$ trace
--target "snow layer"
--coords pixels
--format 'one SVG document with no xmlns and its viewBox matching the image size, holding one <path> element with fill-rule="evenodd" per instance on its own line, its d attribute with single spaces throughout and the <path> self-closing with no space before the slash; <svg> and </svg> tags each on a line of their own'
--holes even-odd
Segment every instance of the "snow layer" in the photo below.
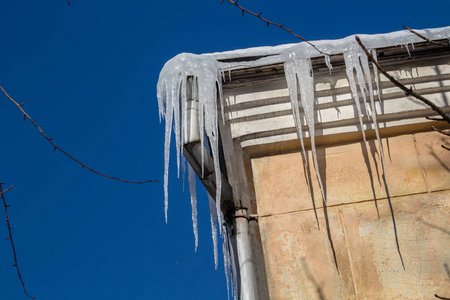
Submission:
<svg viewBox="0 0 450 300">
<path fill-rule="evenodd" d="M 211 57 L 217 60 L 234 59 L 254 57 L 273 56 L 275 57 L 284 52 L 291 52 L 293 48 L 298 50 L 306 56 L 315 57 L 324 56 L 307 44 L 302 42 L 297 44 L 288 44 L 271 47 L 257 47 L 221 52 L 201 54 L 205 56 Z M 376 34 L 372 35 L 366 34 L 357 34 L 363 42 L 369 48 L 380 48 L 392 46 L 400 46 L 402 45 L 423 42 L 423 40 L 414 34 L 406 30 L 399 31 L 382 34 Z M 355 34 L 341 39 L 333 40 L 327 40 L 309 41 L 322 51 L 331 55 L 345 52 L 348 48 L 348 42 L 354 40 Z M 444 39 L 450 38 L 450 26 L 446 27 L 418 30 L 415 31 L 433 40 Z"/>
<path fill-rule="evenodd" d="M 280 63 L 284 63 L 293 52 L 298 56 L 314 58 L 324 56 L 324 54 L 320 53 L 308 44 L 303 42 L 297 44 L 293 44 L 271 47 L 272 52 L 266 47 L 260 47 L 209 54 L 202 54 L 203 56 L 215 58 L 219 61 L 229 59 L 252 58 L 250 57 L 260 58 L 253 61 L 222 62 L 222 67 L 224 70 L 242 68 L 255 67 Z M 369 35 L 367 34 L 357 34 L 367 49 L 376 49 L 393 46 L 400 46 L 410 44 L 412 48 L 414 44 L 425 41 L 407 30 L 403 30 L 389 33 Z M 333 40 L 329 40 L 309 41 L 328 56 L 346 52 L 355 39 L 356 34 L 341 39 Z M 433 40 L 446 39 L 450 39 L 450 26 L 446 27 L 432 29 L 414 30 L 417 32 Z"/>
</svg>

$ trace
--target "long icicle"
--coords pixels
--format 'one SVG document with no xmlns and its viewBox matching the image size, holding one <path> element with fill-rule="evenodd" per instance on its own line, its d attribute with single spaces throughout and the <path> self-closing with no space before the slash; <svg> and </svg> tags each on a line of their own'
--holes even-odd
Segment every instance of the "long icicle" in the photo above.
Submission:
<svg viewBox="0 0 450 300">
<path fill-rule="evenodd" d="M 366 139 L 364 125 L 362 118 L 363 116 L 360 103 L 356 82 L 354 77 L 353 70 L 355 69 L 355 65 L 359 63 L 356 51 L 356 47 L 352 47 L 350 50 L 344 53 L 344 57 L 346 69 L 347 76 L 349 81 L 349 83 L 353 98 L 354 98 L 360 125 L 362 134 L 363 134 L 363 139 L 366 143 Z"/>
<path fill-rule="evenodd" d="M 300 139 L 306 166 L 308 165 L 308 159 L 304 145 L 300 111 L 298 99 L 298 86 L 300 90 L 300 100 L 304 113 L 305 120 L 307 125 L 311 142 L 311 147 L 315 172 L 321 192 L 323 200 L 326 201 L 326 196 L 319 170 L 317 154 L 315 144 L 315 135 L 314 88 L 314 77 L 310 58 L 296 58 L 294 53 L 284 65 L 286 79 L 290 96 L 292 109 L 298 137 Z"/>
<path fill-rule="evenodd" d="M 208 197 L 210 212 L 210 218 L 211 224 L 212 236 L 214 252 L 214 258 L 215 268 L 217 271 L 218 265 L 218 241 L 217 224 L 217 220 L 216 209 L 215 207 L 216 205 L 213 199 L 209 194 Z"/>
<path fill-rule="evenodd" d="M 191 200 L 192 218 L 193 226 L 193 230 L 195 241 L 195 251 L 197 251 L 198 243 L 198 233 L 197 212 L 197 207 L 196 188 L 195 177 L 195 173 L 191 166 L 188 163 L 188 176 L 190 195 Z"/>
</svg>

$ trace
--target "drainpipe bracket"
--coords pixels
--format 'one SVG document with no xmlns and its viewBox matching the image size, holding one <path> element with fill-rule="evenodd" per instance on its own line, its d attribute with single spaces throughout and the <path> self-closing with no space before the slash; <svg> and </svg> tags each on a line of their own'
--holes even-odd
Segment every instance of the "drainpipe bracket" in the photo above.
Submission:
<svg viewBox="0 0 450 300">
<path fill-rule="evenodd" d="M 233 219 L 240 218 L 244 218 L 248 220 L 246 221 L 258 221 L 258 215 L 256 214 L 248 214 L 248 209 L 246 208 L 239 208 L 237 209 L 236 210 L 234 216 L 232 216 Z"/>
</svg>

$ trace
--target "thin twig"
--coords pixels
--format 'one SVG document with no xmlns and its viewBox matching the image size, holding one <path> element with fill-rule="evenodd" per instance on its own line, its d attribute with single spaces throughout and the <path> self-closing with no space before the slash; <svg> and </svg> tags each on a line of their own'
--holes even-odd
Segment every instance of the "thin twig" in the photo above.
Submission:
<svg viewBox="0 0 450 300">
<path fill-rule="evenodd" d="M 0 196 L 3 202 L 5 213 L 6 224 L 7 224 L 9 234 L 10 235 L 6 238 L 10 240 L 11 246 L 13 253 L 14 259 L 14 263 L 13 267 L 15 267 L 17 271 L 18 276 L 23 288 L 23 290 L 26 296 L 31 299 L 35 299 L 36 298 L 31 296 L 27 293 L 24 282 L 22 278 L 18 264 L 18 262 L 15 247 L 13 240 L 12 231 L 12 229 L 10 225 L 9 220 L 7 208 L 9 207 L 6 202 L 4 195 L 7 192 L 12 189 L 12 186 L 11 186 L 3 192 L 2 185 L 4 183 L 0 183 Z"/>
<path fill-rule="evenodd" d="M 408 29 L 407 30 L 421 38 L 430 43 L 443 46 L 450 46 L 450 44 L 446 44 L 441 42 L 434 41 L 413 30 L 405 26 L 402 27 L 406 29 Z"/>
<path fill-rule="evenodd" d="M 438 132 L 444 135 L 449 136 L 450 136 L 450 133 L 448 132 L 446 132 L 442 130 L 435 128 L 437 127 L 432 126 L 432 128 L 433 130 Z"/>
<path fill-rule="evenodd" d="M 1 191 L 0 195 L 3 196 L 3 194 L 4 194 L 11 190 L 12 188 L 12 184 L 10 187 L 3 191 Z M 2 183 L 0 183 L 0 188 L 1 186 L 1 184 L 4 184 Z"/>
<path fill-rule="evenodd" d="M 80 165 L 85 168 L 94 173 L 101 176 L 122 182 L 128 183 L 139 184 L 147 183 L 152 182 L 157 182 L 157 180 L 134 181 L 126 180 L 111 176 L 101 173 L 88 166 L 66 152 L 52 141 L 52 138 L 49 138 L 38 125 L 22 108 L 23 104 L 19 104 L 9 96 L 7 92 L 6 92 L 1 85 L 0 88 L 9 100 L 15 104 L 20 110 L 23 114 L 25 119 L 29 119 L 33 124 L 37 128 L 41 134 L 49 143 L 53 145 L 54 150 L 58 150 L 62 153 Z"/>
<path fill-rule="evenodd" d="M 441 147 L 449 151 L 450 151 L 450 148 L 444 145 L 441 145 Z"/>
<path fill-rule="evenodd" d="M 278 24 L 271 21 L 262 17 L 261 18 L 262 12 L 258 13 L 258 14 L 251 11 L 245 8 L 238 4 L 238 0 L 234 1 L 230 0 L 225 0 L 228 2 L 234 5 L 239 8 L 242 12 L 243 16 L 245 11 L 246 12 L 256 17 L 266 23 L 267 26 L 272 25 L 284 30 L 299 39 L 305 42 L 311 46 L 315 49 L 320 53 L 324 55 L 329 55 L 320 50 L 313 44 L 304 38 L 294 32 L 290 29 L 284 27 L 284 24 Z M 222 0 L 221 3 L 222 4 L 224 0 Z"/>
<path fill-rule="evenodd" d="M 395 85 L 404 91 L 407 96 L 412 96 L 421 101 L 429 106 L 443 118 L 446 122 L 450 124 L 450 117 L 444 113 L 442 109 L 435 105 L 434 103 L 420 95 L 414 92 L 411 88 L 409 89 L 405 86 L 399 82 L 390 75 L 387 72 L 373 57 L 372 55 L 362 43 L 358 36 L 355 36 L 356 40 L 365 52 L 371 62 L 373 62 L 381 73 L 382 73 Z"/>
<path fill-rule="evenodd" d="M 436 294 L 434 296 L 439 299 L 450 300 L 450 298 L 440 296 Z"/>
</svg>

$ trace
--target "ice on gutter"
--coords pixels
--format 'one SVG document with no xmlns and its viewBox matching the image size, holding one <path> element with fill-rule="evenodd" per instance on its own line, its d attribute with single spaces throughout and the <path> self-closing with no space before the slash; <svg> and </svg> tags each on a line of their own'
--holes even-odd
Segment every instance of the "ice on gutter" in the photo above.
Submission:
<svg viewBox="0 0 450 300">
<path fill-rule="evenodd" d="M 203 54 L 201 55 L 213 58 L 217 60 L 235 59 L 258 56 L 259 57 L 278 55 L 285 50 L 297 44 L 291 43 L 293 44 L 286 44 L 275 46 L 251 47 L 253 48 L 242 49 L 230 51 L 219 52 Z"/>
<path fill-rule="evenodd" d="M 221 186 L 221 177 L 219 161 L 218 138 L 219 137 L 217 119 L 217 99 L 222 97 L 220 69 L 220 65 L 216 60 L 192 54 L 184 53 L 176 56 L 165 64 L 160 74 L 157 86 L 157 94 L 160 118 L 166 118 L 165 131 L 164 174 L 165 216 L 167 223 L 168 203 L 168 178 L 169 160 L 172 126 L 174 129 L 177 154 L 177 166 L 179 171 L 180 165 L 180 159 L 186 139 L 184 126 L 185 124 L 187 108 L 187 93 L 188 77 L 192 78 L 193 86 L 192 91 L 194 99 L 198 101 L 198 120 L 200 141 L 203 147 L 204 143 L 204 132 L 210 141 L 216 176 L 217 187 L 216 194 L 216 199 L 219 217 Z M 204 159 L 202 151 L 202 164 Z"/>
<path fill-rule="evenodd" d="M 222 104 L 221 72 L 220 63 L 213 59 L 198 55 L 183 53 L 167 62 L 161 71 L 157 86 L 157 94 L 160 119 L 165 118 L 164 177 L 165 217 L 167 223 L 168 216 L 168 183 L 170 148 L 172 131 L 173 127 L 177 152 L 177 168 L 179 174 L 180 162 L 184 165 L 184 159 L 180 159 L 183 154 L 184 145 L 190 142 L 198 142 L 192 139 L 198 138 L 201 145 L 201 165 L 203 173 L 206 152 L 203 151 L 205 143 L 205 136 L 208 138 L 213 161 L 216 184 L 216 196 L 215 201 L 209 196 L 210 215 L 214 252 L 215 269 L 218 267 L 218 226 L 220 235 L 223 230 L 223 215 L 221 211 L 221 192 L 222 186 L 219 159 L 219 140 L 217 109 L 217 99 Z M 193 228 L 196 251 L 198 244 L 197 207 L 194 170 L 188 165 L 188 178 L 191 197 Z M 231 276 L 234 272 L 228 252 L 224 251 L 225 272 Z M 188 124 L 187 120 L 194 117 L 199 119 L 193 120 L 193 124 L 198 124 L 198 128 L 193 130 L 199 131 L 190 137 L 191 129 L 184 126 Z M 188 101 L 198 110 L 192 113 L 192 107 L 188 108 Z"/>
<path fill-rule="evenodd" d="M 282 47 L 272 47 L 272 50 L 268 56 L 266 47 L 258 47 L 241 50 L 237 50 L 219 53 L 207 54 L 202 54 L 202 56 L 211 57 L 219 61 L 234 58 L 264 57 L 253 61 L 243 61 L 224 63 L 220 64 L 224 70 L 233 69 L 258 67 L 280 63 L 284 63 L 283 58 L 288 53 L 296 53 L 303 57 L 317 58 L 322 57 L 327 58 L 325 56 L 306 43 L 290 44 L 286 48 Z M 371 35 L 367 34 L 359 34 L 357 35 L 368 49 L 377 49 L 394 46 L 403 46 L 408 44 L 412 47 L 417 43 L 425 41 L 407 30 L 388 33 Z M 355 39 L 356 34 L 341 39 L 310 41 L 314 45 L 323 52 L 332 55 L 341 54 L 349 50 Z M 414 30 L 432 40 L 450 39 L 450 26 L 446 27 L 432 29 Z"/>
</svg>

